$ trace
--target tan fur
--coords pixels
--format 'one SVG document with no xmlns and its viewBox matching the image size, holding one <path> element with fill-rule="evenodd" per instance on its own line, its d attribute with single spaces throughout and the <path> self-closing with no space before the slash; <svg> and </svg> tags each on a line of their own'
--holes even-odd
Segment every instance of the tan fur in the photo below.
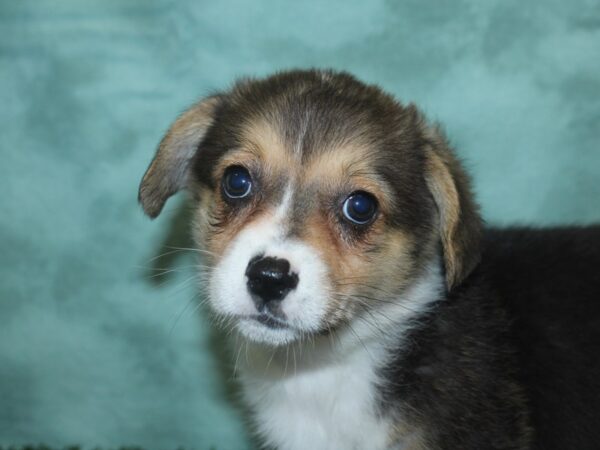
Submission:
<svg viewBox="0 0 600 450">
<path fill-rule="evenodd" d="M 232 216 L 225 216 L 224 210 L 225 206 L 223 201 L 218 194 L 213 197 L 213 201 L 208 214 L 205 213 L 205 208 L 199 208 L 199 219 L 205 222 L 201 230 L 203 234 L 199 236 L 213 259 L 221 257 L 227 249 L 228 246 L 242 229 L 252 224 L 253 225 L 262 221 L 268 221 L 273 215 L 273 209 L 265 209 L 258 205 L 246 209 L 243 213 Z M 217 230 L 211 222 L 215 221 L 220 222 L 226 222 L 226 226 L 219 226 Z"/>
<path fill-rule="evenodd" d="M 421 428 L 411 425 L 404 420 L 402 421 L 398 421 L 393 425 L 389 440 L 389 444 L 390 448 L 399 443 L 402 443 L 402 450 L 426 450 L 429 448 L 423 437 Z"/>
<path fill-rule="evenodd" d="M 372 167 L 372 162 L 364 155 L 369 153 L 367 144 L 354 143 L 332 148 L 314 157 L 306 163 L 307 167 L 303 170 L 303 178 L 307 184 L 314 183 L 324 189 L 342 185 L 354 186 L 356 190 L 362 190 L 372 193 L 379 200 L 380 212 L 384 213 L 393 206 L 393 195 L 389 187 L 379 176 Z"/>
<path fill-rule="evenodd" d="M 445 164 L 437 154 L 430 150 L 428 154 L 426 180 L 431 191 L 438 206 L 440 217 L 440 234 L 444 251 L 446 270 L 446 275 L 448 284 L 453 284 L 461 268 L 457 250 L 454 246 L 455 242 L 454 237 L 459 220 L 460 208 L 460 203 L 454 182 Z"/>
<path fill-rule="evenodd" d="M 246 150 L 254 152 L 265 164 L 282 169 L 288 167 L 292 159 L 292 152 L 290 152 L 285 142 L 273 125 L 263 120 L 253 120 L 243 125 L 241 134 L 244 142 L 246 143 Z"/>
<path fill-rule="evenodd" d="M 448 145 L 442 133 L 438 128 L 427 125 L 421 120 L 421 128 L 431 144 L 425 150 L 426 157 L 425 178 L 435 201 L 439 213 L 440 237 L 443 245 L 447 287 L 451 288 L 461 282 L 469 274 L 479 261 L 480 255 L 480 244 L 482 225 L 477 205 L 471 192 L 469 179 Z"/>
<path fill-rule="evenodd" d="M 189 165 L 196 152 L 198 144 L 202 139 L 213 119 L 213 112 L 217 102 L 217 97 L 210 97 L 194 105 L 186 111 L 176 120 L 162 140 L 155 155 L 142 180 L 139 192 L 139 200 L 147 214 L 151 217 L 157 217 L 168 198 L 177 191 L 186 187 L 188 183 L 188 171 Z"/>
</svg>

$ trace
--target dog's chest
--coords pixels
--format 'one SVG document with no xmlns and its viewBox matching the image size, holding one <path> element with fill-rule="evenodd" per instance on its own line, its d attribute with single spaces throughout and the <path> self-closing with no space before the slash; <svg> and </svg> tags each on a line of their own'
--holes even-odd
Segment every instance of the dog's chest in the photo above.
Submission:
<svg viewBox="0 0 600 450">
<path fill-rule="evenodd" d="M 366 355 L 343 364 L 328 366 L 313 370 L 305 370 L 294 373 L 293 362 L 288 369 L 289 376 L 275 379 L 248 376 L 243 377 L 244 393 L 254 411 L 255 424 L 266 442 L 280 449 L 325 449 L 329 450 L 346 449 L 386 449 L 390 434 L 390 426 L 387 420 L 378 416 L 376 400 L 375 372 L 373 364 Z"/>
</svg>

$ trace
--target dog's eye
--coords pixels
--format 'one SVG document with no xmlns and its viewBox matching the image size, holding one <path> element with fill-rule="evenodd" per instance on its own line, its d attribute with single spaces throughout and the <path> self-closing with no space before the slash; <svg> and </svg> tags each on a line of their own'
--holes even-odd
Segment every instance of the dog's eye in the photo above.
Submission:
<svg viewBox="0 0 600 450">
<path fill-rule="evenodd" d="M 252 180 L 248 170 L 240 166 L 231 166 L 226 169 L 222 182 L 223 190 L 226 196 L 230 198 L 242 198 L 247 196 L 250 194 L 252 187 Z"/>
<path fill-rule="evenodd" d="M 344 217 L 352 223 L 360 225 L 364 225 L 370 222 L 373 218 L 377 210 L 377 202 L 374 196 L 366 192 L 358 191 L 351 194 L 344 202 L 342 209 Z"/>
</svg>

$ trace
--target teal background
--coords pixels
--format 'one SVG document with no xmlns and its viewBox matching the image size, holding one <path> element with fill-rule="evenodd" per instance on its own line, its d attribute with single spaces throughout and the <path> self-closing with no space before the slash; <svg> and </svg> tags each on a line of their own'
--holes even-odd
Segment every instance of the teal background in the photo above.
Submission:
<svg viewBox="0 0 600 450">
<path fill-rule="evenodd" d="M 319 66 L 347 70 L 421 106 L 432 119 L 441 121 L 472 174 L 485 217 L 492 223 L 586 223 L 600 220 L 600 3 L 596 1 L 355 1 L 169 1 L 165 0 L 3 1 L 0 9 L 0 445 L 35 443 L 94 446 L 140 445 L 152 449 L 196 448 L 249 449 L 241 415 L 233 404 L 227 355 L 203 312 L 197 311 L 192 252 L 182 251 L 152 259 L 176 246 L 186 246 L 184 196 L 171 200 L 162 216 L 153 223 L 144 217 L 136 202 L 137 185 L 161 136 L 174 116 L 199 96 L 229 86 L 238 75 L 261 75 L 284 68 Z"/>
</svg>

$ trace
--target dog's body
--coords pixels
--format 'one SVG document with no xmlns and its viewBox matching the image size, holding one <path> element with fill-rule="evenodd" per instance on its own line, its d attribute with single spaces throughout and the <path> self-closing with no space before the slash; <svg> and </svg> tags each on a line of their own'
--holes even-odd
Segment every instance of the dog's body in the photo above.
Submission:
<svg viewBox="0 0 600 450">
<path fill-rule="evenodd" d="M 598 348 L 600 339 L 600 227 L 545 230 L 490 230 L 484 235 L 482 261 L 470 276 L 456 289 L 442 298 L 432 310 L 408 333 L 414 345 L 399 351 L 385 369 L 384 393 L 400 404 L 407 402 L 411 411 L 419 411 L 437 443 L 432 448 L 493 449 L 592 449 L 600 447 L 600 397 L 599 393 L 600 367 Z"/>
<path fill-rule="evenodd" d="M 469 182 L 439 130 L 428 125 L 413 106 L 404 107 L 375 87 L 364 85 L 349 75 L 320 71 L 299 71 L 238 83 L 230 92 L 205 99 L 180 116 L 164 139 L 140 186 L 140 200 L 150 217 L 158 215 L 169 195 L 188 187 L 198 206 L 194 221 L 194 236 L 208 263 L 208 298 L 214 310 L 238 334 L 236 358 L 245 397 L 252 409 L 257 430 L 267 444 L 284 449 L 600 449 L 600 268 L 600 227 L 547 230 L 483 230 Z"/>
<path fill-rule="evenodd" d="M 364 332 L 365 347 L 359 342 L 352 352 L 343 352 L 339 341 L 335 342 L 336 353 L 327 358 L 334 362 L 317 367 L 307 365 L 301 349 L 285 350 L 277 355 L 250 353 L 258 358 L 252 371 L 242 375 L 249 403 L 257 409 L 259 430 L 274 444 L 286 448 L 345 448 L 367 449 L 388 448 L 390 435 L 400 436 L 393 449 L 595 449 L 600 447 L 599 343 L 600 337 L 600 227 L 585 228 L 488 230 L 484 235 L 482 262 L 458 289 L 449 294 L 424 286 L 422 297 L 436 301 L 429 308 L 411 316 L 410 327 L 399 322 L 398 329 L 390 327 L 388 338 L 378 333 L 369 341 L 370 330 L 359 327 L 354 333 Z M 350 332 L 339 339 L 357 344 L 356 336 Z M 248 364 L 243 356 L 239 364 Z"/>
</svg>

